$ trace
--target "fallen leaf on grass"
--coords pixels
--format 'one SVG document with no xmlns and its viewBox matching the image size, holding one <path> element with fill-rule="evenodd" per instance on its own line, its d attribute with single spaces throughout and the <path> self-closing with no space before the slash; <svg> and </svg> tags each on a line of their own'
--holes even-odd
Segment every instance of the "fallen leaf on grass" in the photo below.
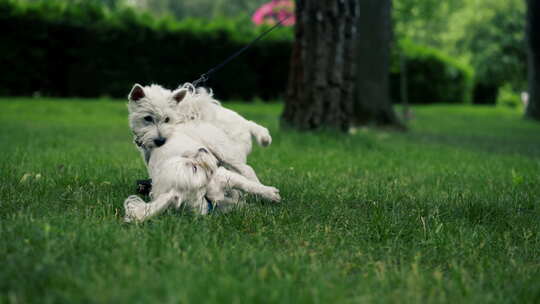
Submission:
<svg viewBox="0 0 540 304">
<path fill-rule="evenodd" d="M 20 180 L 20 183 L 23 183 L 31 181 L 31 180 L 38 181 L 42 178 L 42 175 L 40 173 L 34 174 L 36 173 L 25 173 Z"/>
<path fill-rule="evenodd" d="M 20 180 L 20 183 L 24 183 L 25 182 L 30 178 L 31 178 L 32 174 L 33 173 L 25 173 Z"/>
</svg>

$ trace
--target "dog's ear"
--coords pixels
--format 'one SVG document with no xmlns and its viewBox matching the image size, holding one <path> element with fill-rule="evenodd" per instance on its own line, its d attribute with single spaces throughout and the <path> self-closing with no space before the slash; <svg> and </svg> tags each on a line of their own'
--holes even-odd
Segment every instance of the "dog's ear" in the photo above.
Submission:
<svg viewBox="0 0 540 304">
<path fill-rule="evenodd" d="M 173 93 L 173 100 L 175 100 L 177 104 L 181 102 L 186 96 L 188 91 L 187 89 L 179 89 Z"/>
<path fill-rule="evenodd" d="M 128 96 L 129 101 L 136 102 L 140 100 L 146 96 L 144 90 L 144 89 L 141 85 L 137 84 L 135 84 L 130 92 Z"/>
</svg>

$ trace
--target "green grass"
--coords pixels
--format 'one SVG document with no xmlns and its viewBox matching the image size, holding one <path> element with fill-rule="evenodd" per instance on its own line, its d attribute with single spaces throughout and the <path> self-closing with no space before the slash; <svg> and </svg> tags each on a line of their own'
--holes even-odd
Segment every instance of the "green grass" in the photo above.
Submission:
<svg viewBox="0 0 540 304">
<path fill-rule="evenodd" d="M 122 201 L 134 191 L 134 180 L 146 177 L 144 166 L 131 141 L 125 104 L 106 101 L 1 99 L 0 226 L 0 303 L 267 303 L 417 303 L 421 302 L 472 303 L 539 303 L 540 294 L 540 124 L 522 120 L 518 113 L 503 109 L 461 106 L 428 106 L 415 108 L 416 117 L 408 134 L 362 129 L 350 136 L 334 133 L 300 133 L 278 129 L 279 105 L 229 105 L 247 117 L 269 127 L 275 140 L 269 149 L 256 148 L 249 159 L 263 183 L 279 187 L 284 201 L 277 206 L 254 201 L 247 208 L 225 215 L 201 217 L 171 212 L 142 225 L 122 224 Z"/>
</svg>

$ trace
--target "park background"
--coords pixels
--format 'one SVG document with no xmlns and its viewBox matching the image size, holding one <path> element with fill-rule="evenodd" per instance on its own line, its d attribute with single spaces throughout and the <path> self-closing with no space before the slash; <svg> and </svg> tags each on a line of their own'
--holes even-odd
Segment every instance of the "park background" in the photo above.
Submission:
<svg viewBox="0 0 540 304">
<path fill-rule="evenodd" d="M 124 98 L 133 83 L 157 83 L 173 88 L 184 82 L 192 81 L 242 47 L 268 27 L 255 25 L 251 18 L 263 1 L 163 1 L 6 1 L 1 2 L 1 25 L 4 30 L 0 60 L 4 69 L 11 72 L 0 75 L 0 94 L 12 96 L 107 97 Z M 407 63 L 407 82 L 408 98 L 415 103 L 444 103 L 505 104 L 520 107 L 519 94 L 527 89 L 525 26 L 526 17 L 525 0 L 494 1 L 414 1 L 400 0 L 393 3 L 394 34 L 391 64 L 391 98 L 398 103 L 401 99 L 400 84 L 402 61 Z M 283 97 L 286 87 L 293 37 L 293 27 L 286 27 L 275 31 L 213 77 L 210 85 L 221 100 L 239 99 L 251 102 L 255 98 L 275 100 Z"/>
<path fill-rule="evenodd" d="M 313 303 L 538 303 L 540 299 L 540 200 L 540 124 L 524 117 L 527 85 L 526 1 L 520 0 L 393 0 L 388 96 L 405 128 L 382 128 L 368 124 L 341 130 L 324 127 L 309 131 L 283 125 L 282 115 L 287 93 L 290 58 L 295 37 L 293 25 L 281 26 L 214 75 L 207 84 L 224 105 L 269 128 L 275 141 L 268 149 L 255 148 L 249 159 L 263 183 L 280 188 L 283 203 L 272 206 L 250 197 L 248 207 L 228 214 L 200 217 L 173 211 L 142 225 L 122 224 L 124 198 L 135 193 L 135 180 L 146 177 L 146 169 L 131 140 L 127 119 L 126 96 L 134 83 L 158 83 L 172 89 L 185 82 L 193 81 L 276 23 L 274 13 L 261 22 L 253 15 L 268 1 L 250 0 L 57 0 L 0 0 L 0 108 L 2 155 L 0 171 L 0 303 L 156 303 L 226 303 L 230 302 Z"/>
</svg>

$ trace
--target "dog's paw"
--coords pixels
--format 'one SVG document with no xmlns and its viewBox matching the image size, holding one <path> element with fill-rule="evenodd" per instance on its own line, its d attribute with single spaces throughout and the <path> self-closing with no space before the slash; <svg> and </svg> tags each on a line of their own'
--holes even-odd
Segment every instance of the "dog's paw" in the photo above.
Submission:
<svg viewBox="0 0 540 304">
<path fill-rule="evenodd" d="M 124 221 L 126 222 L 143 221 L 146 215 L 146 203 L 140 198 L 138 196 L 132 195 L 125 200 L 124 204 L 125 214 Z"/>
<path fill-rule="evenodd" d="M 259 145 L 263 147 L 265 147 L 269 146 L 272 142 L 272 138 L 269 132 L 266 128 L 261 127 L 257 132 L 255 135 L 256 140 Z"/>
<path fill-rule="evenodd" d="M 276 187 L 264 186 L 264 190 L 262 191 L 261 191 L 260 195 L 265 199 L 276 203 L 281 201 L 281 198 L 279 193 L 279 189 L 275 188 Z"/>
</svg>

